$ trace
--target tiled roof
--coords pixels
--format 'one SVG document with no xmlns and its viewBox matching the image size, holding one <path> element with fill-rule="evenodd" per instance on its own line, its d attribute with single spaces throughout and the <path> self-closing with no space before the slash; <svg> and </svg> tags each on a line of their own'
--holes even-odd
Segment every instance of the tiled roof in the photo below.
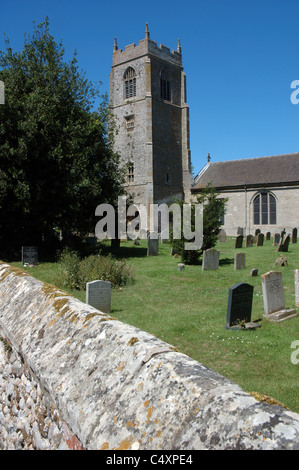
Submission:
<svg viewBox="0 0 299 470">
<path fill-rule="evenodd" d="M 228 161 L 220 162 L 209 162 L 195 178 L 195 182 L 192 189 L 199 190 L 205 187 L 209 184 L 216 188 L 229 188 L 252 187 L 276 185 L 287 185 L 299 183 L 299 153 L 280 155 Z"/>
</svg>

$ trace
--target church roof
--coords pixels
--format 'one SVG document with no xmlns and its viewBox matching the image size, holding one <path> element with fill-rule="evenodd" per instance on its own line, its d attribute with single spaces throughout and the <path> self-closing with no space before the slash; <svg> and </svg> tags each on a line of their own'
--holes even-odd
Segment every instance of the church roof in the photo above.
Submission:
<svg viewBox="0 0 299 470">
<path fill-rule="evenodd" d="M 195 178 L 195 182 L 192 188 L 194 192 L 199 191 L 204 188 L 209 184 L 217 189 L 250 187 L 254 187 L 279 185 L 279 186 L 299 183 L 299 153 L 244 159 L 219 162 L 208 162 Z"/>
</svg>

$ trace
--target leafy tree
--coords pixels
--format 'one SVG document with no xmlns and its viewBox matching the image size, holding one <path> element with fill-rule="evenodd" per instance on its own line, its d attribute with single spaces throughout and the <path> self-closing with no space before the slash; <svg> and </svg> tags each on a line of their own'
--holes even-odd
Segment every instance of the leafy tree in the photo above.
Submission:
<svg viewBox="0 0 299 470">
<path fill-rule="evenodd" d="M 0 105 L 0 252 L 8 253 L 8 249 L 20 251 L 20 245 L 50 243 L 54 234 L 60 232 L 82 235 L 95 230 L 95 209 L 98 204 L 105 203 L 116 204 L 118 195 L 123 193 L 123 175 L 119 166 L 119 157 L 112 150 L 107 138 L 105 118 L 105 100 L 98 110 L 94 110 L 95 102 L 100 97 L 99 88 L 87 80 L 84 73 L 79 71 L 76 52 L 70 62 L 64 60 L 65 51 L 61 41 L 59 45 L 50 34 L 48 17 L 44 22 L 34 27 L 32 38 L 26 36 L 23 51 L 14 53 L 7 38 L 5 51 L 0 51 L 0 79 L 5 83 L 5 105 Z"/>
<path fill-rule="evenodd" d="M 214 187 L 209 186 L 203 190 L 202 193 L 197 197 L 196 201 L 191 203 L 191 229 L 193 233 L 195 229 L 195 204 L 203 204 L 203 243 L 200 250 L 185 250 L 184 247 L 186 242 L 190 242 L 190 240 L 186 240 L 182 235 L 181 239 L 174 239 L 172 231 L 170 234 L 170 239 L 173 247 L 178 254 L 181 255 L 182 261 L 188 264 L 198 264 L 200 257 L 204 251 L 215 246 L 217 242 L 219 232 L 222 224 L 221 219 L 222 216 L 225 212 L 225 207 L 227 200 L 218 198 Z M 183 202 L 181 201 L 181 207 L 183 207 Z M 184 220 L 182 216 L 180 220 Z M 181 231 L 183 235 L 183 228 Z"/>
</svg>

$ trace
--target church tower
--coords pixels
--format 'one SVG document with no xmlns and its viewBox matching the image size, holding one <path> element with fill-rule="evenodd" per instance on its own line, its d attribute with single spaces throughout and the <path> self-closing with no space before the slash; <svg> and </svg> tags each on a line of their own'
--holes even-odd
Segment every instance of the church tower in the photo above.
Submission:
<svg viewBox="0 0 299 470">
<path fill-rule="evenodd" d="M 157 43 L 150 39 L 150 34 L 146 23 L 145 37 L 137 45 L 133 44 L 126 46 L 124 50 L 118 49 L 116 38 L 114 42 L 112 69 L 110 75 L 110 104 L 115 120 L 116 128 L 114 144 L 114 150 L 121 155 L 122 164 L 126 166 L 127 176 L 127 192 L 132 195 L 135 205 L 144 204 L 149 211 L 149 204 L 158 204 L 171 202 L 174 197 L 189 201 L 192 181 L 189 136 L 189 110 L 186 100 L 186 77 L 183 71 L 180 39 L 176 50 L 172 51 L 164 45 L 157 46 Z"/>
</svg>

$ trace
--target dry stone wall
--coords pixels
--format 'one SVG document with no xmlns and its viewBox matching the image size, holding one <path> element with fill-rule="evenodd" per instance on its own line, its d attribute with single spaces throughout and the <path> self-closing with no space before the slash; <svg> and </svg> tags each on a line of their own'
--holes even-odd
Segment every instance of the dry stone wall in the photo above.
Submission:
<svg viewBox="0 0 299 470">
<path fill-rule="evenodd" d="M 94 450 L 134 450 L 269 449 L 299 449 L 299 415 L 285 409 L 258 401 L 235 384 L 191 358 L 176 351 L 174 347 L 143 331 L 122 323 L 95 309 L 3 262 L 0 266 L 0 326 L 2 335 L 0 361 L 1 381 L 0 444 L 4 448 L 72 448 Z M 11 424 L 14 417 L 19 424 Z"/>
</svg>

